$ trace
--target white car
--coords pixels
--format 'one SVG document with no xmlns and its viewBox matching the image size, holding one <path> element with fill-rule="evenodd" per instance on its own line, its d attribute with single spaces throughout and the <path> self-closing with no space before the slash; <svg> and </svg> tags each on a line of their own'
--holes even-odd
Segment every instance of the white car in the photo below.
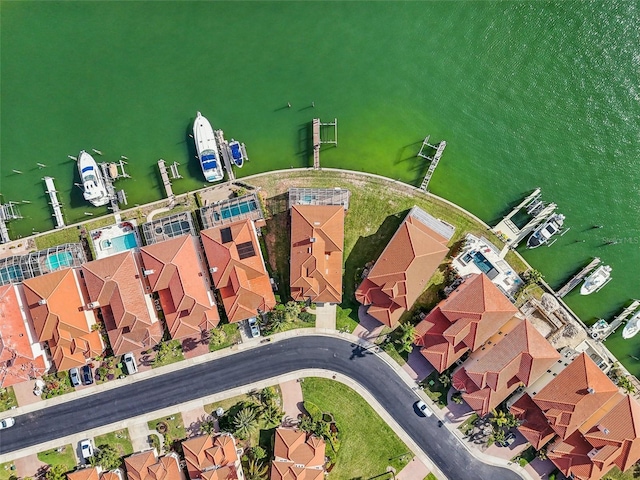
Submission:
<svg viewBox="0 0 640 480">
<path fill-rule="evenodd" d="M 80 442 L 81 455 L 84 460 L 86 460 L 93 456 L 94 452 L 94 449 L 91 440 L 87 439 Z"/>
<path fill-rule="evenodd" d="M 256 318 L 254 317 L 253 317 L 248 320 L 248 322 L 251 332 L 251 336 L 255 338 L 260 336 L 260 329 Z"/>
<path fill-rule="evenodd" d="M 417 409 L 423 416 L 428 417 L 429 417 L 433 415 L 433 413 L 423 400 L 419 400 L 416 404 Z"/>
<path fill-rule="evenodd" d="M 81 381 L 79 369 L 74 367 L 69 371 L 69 375 L 71 383 L 74 388 L 79 386 L 81 385 Z"/>
<path fill-rule="evenodd" d="M 9 428 L 15 425 L 15 419 L 12 417 L 8 417 L 10 418 L 7 418 L 0 420 L 0 430 Z"/>
<path fill-rule="evenodd" d="M 123 356 L 123 361 L 126 368 L 128 374 L 130 375 L 134 374 L 138 372 L 138 370 L 135 357 L 133 353 L 128 353 Z"/>
</svg>

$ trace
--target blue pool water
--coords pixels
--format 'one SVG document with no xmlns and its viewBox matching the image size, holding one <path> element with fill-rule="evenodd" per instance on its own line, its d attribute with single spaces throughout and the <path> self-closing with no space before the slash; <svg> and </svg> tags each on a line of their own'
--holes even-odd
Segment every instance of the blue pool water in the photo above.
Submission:
<svg viewBox="0 0 640 480">
<path fill-rule="evenodd" d="M 112 238 L 110 241 L 110 245 L 109 248 L 111 248 L 116 252 L 120 252 L 128 250 L 134 248 L 138 246 L 135 234 L 132 232 L 128 233 L 128 234 Z"/>
<path fill-rule="evenodd" d="M 250 200 L 248 201 L 239 203 L 239 204 L 229 206 L 221 208 L 220 214 L 223 219 L 226 219 L 257 210 L 258 206 L 254 200 Z"/>
<path fill-rule="evenodd" d="M 67 267 L 73 265 L 73 259 L 72 255 L 68 252 L 62 252 L 60 253 L 52 254 L 47 257 L 46 262 L 46 266 L 48 270 L 53 271 L 63 267 Z"/>
<path fill-rule="evenodd" d="M 0 284 L 13 283 L 12 281 L 18 280 L 22 280 L 22 271 L 18 265 L 12 265 L 7 267 L 0 269 Z"/>
</svg>

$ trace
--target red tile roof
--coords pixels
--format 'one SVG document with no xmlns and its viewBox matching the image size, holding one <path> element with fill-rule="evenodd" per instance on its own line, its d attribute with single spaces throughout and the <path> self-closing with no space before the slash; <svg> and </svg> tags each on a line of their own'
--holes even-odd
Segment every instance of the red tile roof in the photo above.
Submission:
<svg viewBox="0 0 640 480">
<path fill-rule="evenodd" d="M 274 458 L 271 471 L 271 480 L 321 480 L 324 476 L 325 441 L 299 430 L 283 428 L 277 428 L 274 445 Z"/>
<path fill-rule="evenodd" d="M 535 328 L 528 320 L 522 320 L 514 317 L 502 327 L 501 332 L 493 336 L 482 348 L 471 355 L 459 370 L 453 374 L 452 383 L 455 388 L 464 392 L 463 399 L 481 416 L 486 415 L 510 395 L 520 385 L 529 386 L 535 381 L 561 357 L 553 347 Z"/>
<path fill-rule="evenodd" d="M 340 303 L 342 299 L 342 269 L 344 234 L 344 210 L 342 206 L 326 206 L 294 205 L 291 209 L 291 242 L 290 275 L 291 295 L 294 300 L 300 301 L 308 299 L 317 303 Z"/>
<path fill-rule="evenodd" d="M 202 241 L 209 266 L 214 270 L 212 274 L 215 286 L 220 292 L 228 318 L 230 322 L 238 322 L 258 315 L 258 311 L 265 312 L 271 310 L 275 305 L 275 299 L 262 256 L 255 228 L 252 221 L 247 219 L 227 225 L 214 227 L 201 232 Z M 223 239 L 222 231 L 229 237 Z"/>
<path fill-rule="evenodd" d="M 122 476 L 117 474 L 113 471 L 102 472 L 102 469 L 98 467 L 92 467 L 88 468 L 81 468 L 78 470 L 66 474 L 67 480 L 123 480 Z"/>
<path fill-rule="evenodd" d="M 90 301 L 99 305 L 114 355 L 121 355 L 127 352 L 152 347 L 161 341 L 163 333 L 163 327 L 155 315 L 150 313 L 149 308 L 152 304 L 145 292 L 142 280 L 142 273 L 136 261 L 135 254 L 132 250 L 84 264 L 82 269 L 89 296 Z"/>
<path fill-rule="evenodd" d="M 549 424 L 543 412 L 538 408 L 529 395 L 525 393 L 522 397 L 517 400 L 511 407 L 510 412 L 521 421 L 521 425 L 517 428 L 520 432 L 531 444 L 536 450 L 540 449 L 550 441 L 556 434 Z"/>
<path fill-rule="evenodd" d="M 415 344 L 422 347 L 421 352 L 440 373 L 450 366 L 466 352 L 476 350 L 502 327 L 518 311 L 497 287 L 483 274 L 470 276 L 451 296 L 444 300 L 416 326 L 417 339 Z"/>
<path fill-rule="evenodd" d="M 210 287 L 200 248 L 195 237 L 185 235 L 141 248 L 141 256 L 150 286 L 153 292 L 158 292 L 167 325 L 172 338 L 179 339 L 190 337 L 199 337 L 201 333 L 218 325 L 220 319 Z"/>
<path fill-rule="evenodd" d="M 394 235 L 367 276 L 355 292 L 356 300 L 364 305 L 369 305 L 368 313 L 385 325 L 392 327 L 396 326 L 402 314 L 411 308 L 448 252 L 448 239 L 437 233 L 411 214 L 412 210 L 407 216 Z"/>
<path fill-rule="evenodd" d="M 90 329 L 95 322 L 94 312 L 86 308 L 87 301 L 80 282 L 74 269 L 64 269 L 23 281 L 24 294 L 39 341 L 48 341 L 55 366 L 60 371 L 84 365 L 87 359 L 101 354 L 103 350 L 102 340 L 99 332 Z"/>
<path fill-rule="evenodd" d="M 193 479 L 200 477 L 207 470 L 211 470 L 215 469 L 220 470 L 225 467 L 224 475 L 215 477 L 221 480 L 228 478 L 237 478 L 236 464 L 238 461 L 235 442 L 233 437 L 227 434 L 214 436 L 206 435 L 192 438 L 182 442 L 183 452 L 190 478 Z"/>
<path fill-rule="evenodd" d="M 24 318 L 20 305 L 16 286 L 12 285 L 0 286 L 0 387 L 7 387 L 42 375 L 47 368 L 43 351 L 40 351 L 37 340 L 32 335 L 28 320 Z M 37 354 L 31 345 L 35 344 Z"/>
<path fill-rule="evenodd" d="M 171 454 L 158 458 L 155 449 L 143 452 L 134 454 L 124 459 L 128 480 L 182 480 L 182 476 L 178 461 L 176 454 Z"/>
</svg>

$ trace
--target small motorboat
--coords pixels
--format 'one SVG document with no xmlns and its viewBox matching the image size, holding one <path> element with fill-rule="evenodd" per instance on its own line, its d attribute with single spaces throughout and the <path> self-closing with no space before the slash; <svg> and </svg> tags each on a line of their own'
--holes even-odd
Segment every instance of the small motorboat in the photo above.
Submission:
<svg viewBox="0 0 640 480">
<path fill-rule="evenodd" d="M 235 166 L 241 168 L 244 163 L 244 156 L 239 142 L 232 139 L 230 143 L 228 144 L 231 155 L 233 161 Z"/>
<path fill-rule="evenodd" d="M 596 292 L 603 288 L 611 279 L 610 275 L 612 270 L 610 266 L 606 265 L 602 265 L 587 277 L 585 281 L 580 290 L 580 295 L 588 295 L 592 293 Z"/>
<path fill-rule="evenodd" d="M 631 338 L 637 334 L 640 329 L 640 309 L 627 323 L 624 328 L 621 336 L 625 339 Z"/>
<path fill-rule="evenodd" d="M 551 238 L 562 230 L 563 225 L 565 218 L 565 216 L 561 214 L 553 214 L 540 226 L 532 233 L 527 242 L 527 247 L 532 249 L 548 243 Z"/>
</svg>

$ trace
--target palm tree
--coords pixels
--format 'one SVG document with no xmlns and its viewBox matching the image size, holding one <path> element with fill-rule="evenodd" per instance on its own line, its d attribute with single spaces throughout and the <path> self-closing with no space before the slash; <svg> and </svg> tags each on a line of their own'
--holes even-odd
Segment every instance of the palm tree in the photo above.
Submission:
<svg viewBox="0 0 640 480">
<path fill-rule="evenodd" d="M 501 427 L 505 426 L 509 423 L 509 419 L 504 411 L 500 410 L 493 409 L 491 412 L 492 418 L 491 422 L 495 424 L 497 427 Z"/>
<path fill-rule="evenodd" d="M 406 323 L 401 325 L 402 336 L 395 342 L 399 345 L 398 351 L 402 352 L 406 352 L 408 353 L 412 351 L 413 345 L 415 338 L 416 334 L 415 327 L 410 323 Z"/>
<path fill-rule="evenodd" d="M 244 408 L 236 414 L 233 420 L 233 424 L 235 428 L 235 432 L 236 436 L 242 439 L 246 439 L 257 428 L 258 424 L 255 410 L 248 408 Z"/>
<path fill-rule="evenodd" d="M 248 460 L 247 468 L 245 471 L 245 475 L 247 480 L 262 480 L 266 479 L 267 474 L 268 470 L 268 466 L 263 464 L 259 461 L 253 458 Z"/>
<path fill-rule="evenodd" d="M 278 425 L 281 423 L 284 413 L 278 406 L 272 403 L 266 406 L 265 406 L 262 412 L 262 416 L 265 422 L 269 425 Z"/>
</svg>

